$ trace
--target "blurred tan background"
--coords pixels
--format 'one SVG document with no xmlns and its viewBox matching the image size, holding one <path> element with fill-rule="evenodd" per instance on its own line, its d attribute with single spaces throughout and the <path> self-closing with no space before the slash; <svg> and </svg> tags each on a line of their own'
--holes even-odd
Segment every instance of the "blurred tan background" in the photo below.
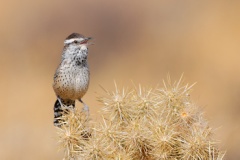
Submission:
<svg viewBox="0 0 240 160">
<path fill-rule="evenodd" d="M 62 152 L 58 152 L 55 129 L 53 125 L 53 105 L 56 99 L 52 87 L 53 75 L 57 66 L 60 62 L 64 39 L 73 32 L 78 32 L 86 36 L 93 36 L 95 45 L 89 47 L 89 63 L 91 70 L 91 79 L 89 91 L 83 99 L 89 105 L 93 119 L 97 116 L 100 106 L 96 99 L 97 93 L 102 93 L 99 84 L 110 90 L 114 88 L 113 81 L 116 80 L 120 86 L 131 86 L 131 80 L 146 86 L 162 85 L 162 81 L 169 72 L 173 80 L 177 80 L 184 71 L 185 83 L 197 83 L 192 94 L 193 101 L 203 108 L 211 126 L 217 128 L 216 137 L 222 141 L 223 149 L 227 149 L 226 159 L 235 160 L 240 158 L 239 146 L 240 142 L 240 53 L 240 1 L 234 0 L 225 1 L 221 0 L 215 1 L 194 1 L 188 0 L 184 1 L 170 0 L 166 1 L 156 0 L 144 1 L 134 0 L 130 1 L 126 0 L 119 1 L 105 0 L 75 0 L 61 1 L 37 0 L 33 1 L 29 0 L 15 1 L 0 1 L 0 61 L 1 73 L 0 86 L 1 90 L 0 95 L 0 160 L 45 160 L 62 159 Z M 80 103 L 76 103 L 78 107 L 82 107 Z"/>
</svg>

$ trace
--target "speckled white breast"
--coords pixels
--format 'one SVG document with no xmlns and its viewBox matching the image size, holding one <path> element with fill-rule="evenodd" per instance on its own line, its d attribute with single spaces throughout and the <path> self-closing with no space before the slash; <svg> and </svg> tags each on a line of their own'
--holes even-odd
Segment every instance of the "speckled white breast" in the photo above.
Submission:
<svg viewBox="0 0 240 160">
<path fill-rule="evenodd" d="M 70 99 L 72 100 L 81 99 L 87 91 L 89 84 L 90 77 L 89 70 L 86 63 L 86 66 L 77 66 L 73 63 L 63 62 L 63 64 L 59 66 L 58 70 L 56 73 L 54 80 L 53 87 L 55 92 L 57 96 L 61 97 L 63 99 Z"/>
<path fill-rule="evenodd" d="M 76 99 L 78 99 L 82 98 L 87 91 L 89 84 L 90 77 L 89 75 L 89 71 L 88 67 L 84 67 L 80 68 L 76 74 L 76 76 L 74 80 L 75 82 L 74 92 L 74 96 L 72 96 Z"/>
</svg>

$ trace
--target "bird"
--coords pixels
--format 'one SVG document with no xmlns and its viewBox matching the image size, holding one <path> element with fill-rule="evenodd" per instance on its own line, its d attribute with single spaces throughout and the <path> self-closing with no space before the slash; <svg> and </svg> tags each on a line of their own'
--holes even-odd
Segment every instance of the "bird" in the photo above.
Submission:
<svg viewBox="0 0 240 160">
<path fill-rule="evenodd" d="M 62 57 L 61 62 L 56 70 L 55 75 L 54 73 L 53 89 L 56 95 L 57 99 L 54 105 L 54 126 L 61 126 L 62 121 L 61 118 L 65 109 L 68 111 L 75 108 L 75 101 L 77 100 L 83 104 L 83 110 L 86 111 L 87 115 L 89 114 L 89 107 L 82 101 L 82 97 L 86 94 L 89 86 L 90 76 L 89 67 L 87 62 L 88 54 L 88 46 L 93 43 L 88 42 L 93 38 L 89 37 L 85 37 L 78 33 L 72 33 L 65 39 L 62 53 Z"/>
</svg>

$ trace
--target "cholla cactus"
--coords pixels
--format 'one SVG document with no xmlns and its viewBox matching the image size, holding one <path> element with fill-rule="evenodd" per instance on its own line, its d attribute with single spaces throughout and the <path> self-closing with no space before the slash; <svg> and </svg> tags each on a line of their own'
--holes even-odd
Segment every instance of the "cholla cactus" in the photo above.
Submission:
<svg viewBox="0 0 240 160">
<path fill-rule="evenodd" d="M 164 82 L 164 88 L 147 88 L 134 86 L 133 89 L 127 90 L 123 89 L 119 90 L 116 84 L 116 89 L 113 93 L 106 90 L 106 95 L 99 98 L 103 106 L 102 110 L 103 118 L 102 122 L 92 124 L 86 117 L 85 114 L 77 110 L 71 111 L 63 117 L 63 122 L 62 127 L 58 129 L 59 140 L 60 146 L 65 150 L 65 159 L 98 160 L 133 160 L 137 159 L 142 160 L 159 160 L 157 159 L 167 160 L 222 160 L 225 154 L 219 150 L 212 129 L 204 118 L 201 111 L 190 99 L 190 92 L 193 85 L 182 85 L 182 80 L 171 84 L 170 77 L 167 82 Z"/>
</svg>

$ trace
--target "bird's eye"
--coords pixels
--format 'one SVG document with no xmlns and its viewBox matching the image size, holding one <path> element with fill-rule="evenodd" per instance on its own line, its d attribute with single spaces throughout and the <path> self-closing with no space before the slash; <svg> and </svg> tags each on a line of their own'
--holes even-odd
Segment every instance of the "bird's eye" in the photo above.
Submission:
<svg viewBox="0 0 240 160">
<path fill-rule="evenodd" d="M 75 45 L 77 43 L 79 42 L 76 40 L 74 40 Z"/>
</svg>

